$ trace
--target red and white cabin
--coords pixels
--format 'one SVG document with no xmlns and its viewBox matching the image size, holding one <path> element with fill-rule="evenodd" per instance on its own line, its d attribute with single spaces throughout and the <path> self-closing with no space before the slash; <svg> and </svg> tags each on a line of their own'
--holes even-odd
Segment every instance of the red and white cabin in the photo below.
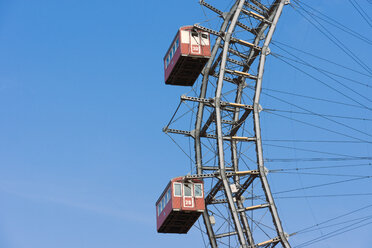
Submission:
<svg viewBox="0 0 372 248">
<path fill-rule="evenodd" d="M 205 209 L 204 194 L 204 188 L 203 181 L 199 179 L 186 179 L 183 177 L 178 177 L 171 180 L 156 203 L 156 209 L 157 231 L 160 233 L 187 233 Z"/>
<path fill-rule="evenodd" d="M 173 85 L 192 86 L 200 74 L 204 66 L 210 57 L 211 55 L 211 49 L 209 33 L 194 29 L 193 26 L 184 26 L 179 29 L 173 41 L 164 58 L 165 83 L 168 84 Z"/>
</svg>

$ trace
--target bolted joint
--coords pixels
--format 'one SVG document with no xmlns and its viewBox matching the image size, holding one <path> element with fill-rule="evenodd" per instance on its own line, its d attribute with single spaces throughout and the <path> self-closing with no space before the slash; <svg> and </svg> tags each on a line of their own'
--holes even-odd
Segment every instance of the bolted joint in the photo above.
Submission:
<svg viewBox="0 0 372 248">
<path fill-rule="evenodd" d="M 286 5 L 290 4 L 290 0 L 285 0 L 284 3 Z"/>
<path fill-rule="evenodd" d="M 259 112 L 260 111 L 260 107 L 261 107 L 259 103 L 254 103 L 253 106 L 253 111 L 255 112 Z"/>
<path fill-rule="evenodd" d="M 253 106 L 253 111 L 258 113 L 262 111 L 263 109 L 263 107 L 258 103 L 254 103 Z"/>
<path fill-rule="evenodd" d="M 220 16 L 225 20 L 229 13 L 230 12 L 225 12 Z"/>
<path fill-rule="evenodd" d="M 262 177 L 264 175 L 267 176 L 269 172 L 269 171 L 264 165 L 260 166 L 259 167 L 259 171 Z"/>
<path fill-rule="evenodd" d="M 260 40 L 264 40 L 266 37 L 265 33 L 262 33 L 259 37 Z"/>
<path fill-rule="evenodd" d="M 218 97 L 214 97 L 216 98 L 213 98 L 215 107 L 218 107 L 216 106 L 221 107 L 221 100 L 220 99 L 222 98 Z"/>
<path fill-rule="evenodd" d="M 196 133 L 195 129 L 190 132 L 190 136 L 195 139 L 196 135 Z"/>
<path fill-rule="evenodd" d="M 269 54 L 270 54 L 271 51 L 270 50 L 268 46 L 263 46 L 261 52 L 263 54 L 266 56 Z"/>
<path fill-rule="evenodd" d="M 265 54 L 266 56 L 272 53 L 271 52 L 271 51 L 269 47 L 267 47 L 266 51 L 265 49 Z"/>
</svg>

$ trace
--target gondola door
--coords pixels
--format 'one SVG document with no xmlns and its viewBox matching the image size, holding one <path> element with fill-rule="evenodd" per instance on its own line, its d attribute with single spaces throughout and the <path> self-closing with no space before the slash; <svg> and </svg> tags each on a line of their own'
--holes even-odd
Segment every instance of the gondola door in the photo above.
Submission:
<svg viewBox="0 0 372 248">
<path fill-rule="evenodd" d="M 188 208 L 194 208 L 194 204 L 193 189 L 193 184 L 189 183 L 184 183 L 183 186 L 184 187 L 183 194 L 184 192 L 183 199 L 183 207 L 187 209 Z"/>
</svg>

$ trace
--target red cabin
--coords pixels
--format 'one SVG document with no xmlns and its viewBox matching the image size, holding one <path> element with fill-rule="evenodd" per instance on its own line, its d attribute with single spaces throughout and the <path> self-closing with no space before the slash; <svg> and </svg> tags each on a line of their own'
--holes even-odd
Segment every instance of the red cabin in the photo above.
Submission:
<svg viewBox="0 0 372 248">
<path fill-rule="evenodd" d="M 165 83 L 168 84 L 173 85 L 192 86 L 195 82 L 211 55 L 210 46 L 210 37 L 208 33 L 199 30 L 195 30 L 192 26 L 186 26 L 180 28 L 173 41 L 164 58 Z"/>
<path fill-rule="evenodd" d="M 178 177 L 171 180 L 156 203 L 157 229 L 158 233 L 187 233 L 205 209 L 203 183 L 203 181 L 199 179 L 186 179 L 183 177 Z"/>
</svg>

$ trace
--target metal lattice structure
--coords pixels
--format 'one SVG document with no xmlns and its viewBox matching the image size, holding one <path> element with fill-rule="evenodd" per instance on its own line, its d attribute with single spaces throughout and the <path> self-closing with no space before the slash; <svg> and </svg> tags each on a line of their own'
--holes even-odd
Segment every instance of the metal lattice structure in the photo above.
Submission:
<svg viewBox="0 0 372 248">
<path fill-rule="evenodd" d="M 222 24 L 219 30 L 214 30 L 196 24 L 193 28 L 202 30 L 216 36 L 210 59 L 202 72 L 203 77 L 198 97 L 182 96 L 181 101 L 186 102 L 191 101 L 198 105 L 194 115 L 196 121 L 194 130 L 186 131 L 167 127 L 163 130 L 167 133 L 181 134 L 193 138 L 196 174 L 185 176 L 191 178 L 203 178 L 206 186 L 206 210 L 203 214 L 205 233 L 209 240 L 210 247 L 291 247 L 288 241 L 288 237 L 283 228 L 267 177 L 268 171 L 265 167 L 262 145 L 260 121 L 260 97 L 266 58 L 270 53 L 269 46 L 283 8 L 290 1 L 286 0 L 276 0 L 264 4 L 257 0 L 235 0 L 229 12 L 223 12 L 204 1 L 200 1 L 201 5 L 214 12 L 222 18 Z"/>
</svg>

